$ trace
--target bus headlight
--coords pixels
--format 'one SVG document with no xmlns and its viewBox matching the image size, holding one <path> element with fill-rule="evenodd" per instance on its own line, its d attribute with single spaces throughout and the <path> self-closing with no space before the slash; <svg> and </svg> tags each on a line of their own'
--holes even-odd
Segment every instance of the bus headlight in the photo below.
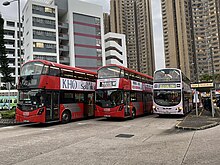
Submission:
<svg viewBox="0 0 220 165">
<path fill-rule="evenodd" d="M 178 112 L 182 111 L 183 109 L 183 107 L 178 107 Z"/>
<path fill-rule="evenodd" d="M 41 115 L 44 111 L 44 108 L 42 108 L 38 111 L 37 115 Z"/>
<path fill-rule="evenodd" d="M 122 111 L 123 110 L 123 106 L 120 106 L 119 109 L 119 111 Z"/>
</svg>

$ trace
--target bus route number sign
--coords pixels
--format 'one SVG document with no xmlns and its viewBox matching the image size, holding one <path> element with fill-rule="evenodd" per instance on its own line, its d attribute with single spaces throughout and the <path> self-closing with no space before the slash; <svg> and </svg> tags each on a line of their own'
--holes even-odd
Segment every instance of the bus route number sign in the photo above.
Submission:
<svg viewBox="0 0 220 165">
<path fill-rule="evenodd" d="M 116 81 L 109 81 L 105 82 L 100 82 L 100 87 L 115 87 L 116 85 Z"/>
<path fill-rule="evenodd" d="M 159 84 L 159 88 L 169 88 L 167 89 L 172 88 L 176 88 L 176 84 Z"/>
</svg>

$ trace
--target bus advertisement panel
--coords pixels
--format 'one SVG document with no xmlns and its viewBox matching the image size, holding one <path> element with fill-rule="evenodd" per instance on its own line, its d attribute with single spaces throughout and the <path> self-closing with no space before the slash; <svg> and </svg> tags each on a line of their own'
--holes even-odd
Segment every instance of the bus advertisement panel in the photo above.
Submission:
<svg viewBox="0 0 220 165">
<path fill-rule="evenodd" d="M 18 90 L 19 94 L 17 107 L 16 112 L 16 122 L 33 122 L 42 123 L 56 121 L 60 121 L 64 123 L 68 122 L 72 119 L 82 118 L 87 117 L 94 116 L 94 112 L 95 104 L 94 106 L 95 83 L 97 76 L 95 72 L 73 67 L 42 60 L 36 60 L 25 63 L 22 67 L 21 74 L 19 81 Z"/>
<path fill-rule="evenodd" d="M 159 114 L 175 114 L 184 115 L 190 111 L 192 107 L 192 92 L 190 86 L 190 82 L 188 78 L 182 74 L 180 70 L 178 69 L 168 68 L 166 69 L 162 69 L 155 71 L 154 75 L 153 94 L 153 101 L 154 105 L 153 107 L 154 113 Z"/>
<path fill-rule="evenodd" d="M 121 66 L 115 65 L 110 65 L 102 67 L 98 70 L 98 76 L 96 90 L 96 105 L 95 116 L 98 117 L 124 118 L 129 117 L 134 118 L 135 116 L 152 113 L 152 104 L 153 106 L 152 99 L 152 77 L 132 70 Z"/>
</svg>

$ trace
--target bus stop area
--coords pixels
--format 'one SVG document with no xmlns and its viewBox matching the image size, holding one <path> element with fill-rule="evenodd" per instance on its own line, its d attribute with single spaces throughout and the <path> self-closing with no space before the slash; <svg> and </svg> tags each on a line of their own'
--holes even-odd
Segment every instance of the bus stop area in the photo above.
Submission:
<svg viewBox="0 0 220 165">
<path fill-rule="evenodd" d="M 220 124 L 220 109 L 217 105 L 217 99 L 219 100 L 220 98 L 213 94 L 214 91 L 216 91 L 216 87 L 213 91 L 213 83 L 201 83 L 197 84 L 191 84 L 191 86 L 194 90 L 195 89 L 197 95 L 197 92 L 201 93 L 206 92 L 211 94 L 208 97 L 210 100 L 211 107 L 208 109 L 206 108 L 205 101 L 203 100 L 207 99 L 207 96 L 196 95 L 194 93 L 194 105 L 196 100 L 196 105 L 190 113 L 181 121 L 180 121 L 176 124 L 176 128 L 183 129 L 196 130 L 200 130 L 205 129 L 216 126 Z"/>
<path fill-rule="evenodd" d="M 204 109 L 204 108 L 201 107 L 197 109 L 199 114 L 197 117 L 196 112 L 196 110 L 194 109 L 181 121 L 176 124 L 176 128 L 182 129 L 195 130 L 200 130 L 205 129 L 219 125 L 220 121 L 220 112 L 219 108 L 215 108 L 215 117 L 212 117 L 212 113 L 211 112 Z"/>
</svg>

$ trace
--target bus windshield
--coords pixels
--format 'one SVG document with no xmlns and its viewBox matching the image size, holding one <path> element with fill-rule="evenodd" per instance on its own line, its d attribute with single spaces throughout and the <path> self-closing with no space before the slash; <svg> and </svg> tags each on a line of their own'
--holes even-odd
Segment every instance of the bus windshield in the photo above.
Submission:
<svg viewBox="0 0 220 165">
<path fill-rule="evenodd" d="M 41 90 L 23 90 L 25 91 L 20 91 L 19 94 L 19 104 L 34 105 L 38 107 L 40 104 L 41 106 L 41 101 L 42 97 Z"/>
<path fill-rule="evenodd" d="M 154 82 L 180 82 L 181 80 L 181 75 L 179 71 L 175 69 L 161 69 L 163 70 L 159 70 L 155 72 L 154 77 Z"/>
<path fill-rule="evenodd" d="M 43 65 L 43 63 L 39 62 L 29 62 L 22 66 L 21 75 L 21 76 L 34 75 L 38 75 L 42 73 Z"/>
<path fill-rule="evenodd" d="M 96 93 L 96 105 L 97 105 L 104 108 L 111 108 L 119 105 L 123 103 L 122 94 L 124 93 L 120 90 L 97 90 Z"/>
<path fill-rule="evenodd" d="M 155 103 L 161 106 L 175 106 L 179 104 L 181 100 L 181 90 L 154 90 L 154 99 Z"/>
<path fill-rule="evenodd" d="M 109 66 L 111 67 L 104 67 L 99 70 L 98 71 L 98 78 L 115 78 L 120 77 L 120 70 L 122 70 L 118 67 L 114 66 Z"/>
</svg>

